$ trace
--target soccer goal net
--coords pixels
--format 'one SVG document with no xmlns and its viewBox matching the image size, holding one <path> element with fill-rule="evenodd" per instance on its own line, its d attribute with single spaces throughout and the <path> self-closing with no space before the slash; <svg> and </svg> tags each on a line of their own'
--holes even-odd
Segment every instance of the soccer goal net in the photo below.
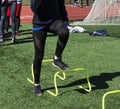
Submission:
<svg viewBox="0 0 120 109">
<path fill-rule="evenodd" d="M 91 10 L 88 15 L 81 23 L 81 24 L 88 25 L 120 25 L 120 0 L 95 0 L 95 2 L 94 2 L 92 7 Z"/>
</svg>

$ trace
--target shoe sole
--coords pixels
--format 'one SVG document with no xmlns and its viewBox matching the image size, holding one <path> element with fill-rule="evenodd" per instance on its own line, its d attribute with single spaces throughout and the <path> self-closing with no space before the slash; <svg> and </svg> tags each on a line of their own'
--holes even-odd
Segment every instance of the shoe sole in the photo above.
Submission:
<svg viewBox="0 0 120 109">
<path fill-rule="evenodd" d="M 3 43 L 5 41 L 0 41 L 0 43 Z"/>
<path fill-rule="evenodd" d="M 61 69 L 60 67 L 56 65 L 52 62 L 52 64 L 53 66 L 58 68 L 62 70 L 68 70 L 70 68 L 65 69 Z"/>
<path fill-rule="evenodd" d="M 42 96 L 42 93 L 36 94 L 33 89 L 33 93 L 38 96 Z"/>
<path fill-rule="evenodd" d="M 0 39 L 0 43 L 4 42 L 4 40 L 2 39 Z"/>
</svg>

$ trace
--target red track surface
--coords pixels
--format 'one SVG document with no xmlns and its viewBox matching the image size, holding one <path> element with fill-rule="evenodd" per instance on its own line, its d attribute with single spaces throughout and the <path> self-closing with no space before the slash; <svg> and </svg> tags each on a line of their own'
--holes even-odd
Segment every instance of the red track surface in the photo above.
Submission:
<svg viewBox="0 0 120 109">
<path fill-rule="evenodd" d="M 76 6 L 70 5 L 66 5 L 66 8 L 68 15 L 69 20 L 77 20 L 85 18 L 88 14 L 90 10 L 90 8 L 85 7 L 81 8 Z M 21 23 L 25 23 L 32 22 L 33 13 L 32 12 L 29 6 L 22 6 L 21 15 Z"/>
</svg>

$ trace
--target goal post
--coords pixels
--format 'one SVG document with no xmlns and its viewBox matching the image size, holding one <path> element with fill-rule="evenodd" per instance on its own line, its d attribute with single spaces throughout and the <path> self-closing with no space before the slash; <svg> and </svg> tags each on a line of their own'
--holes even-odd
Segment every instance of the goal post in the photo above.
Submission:
<svg viewBox="0 0 120 109">
<path fill-rule="evenodd" d="M 91 10 L 85 19 L 81 22 L 78 24 L 89 25 L 120 25 L 120 0 L 95 0 L 92 6 Z"/>
</svg>

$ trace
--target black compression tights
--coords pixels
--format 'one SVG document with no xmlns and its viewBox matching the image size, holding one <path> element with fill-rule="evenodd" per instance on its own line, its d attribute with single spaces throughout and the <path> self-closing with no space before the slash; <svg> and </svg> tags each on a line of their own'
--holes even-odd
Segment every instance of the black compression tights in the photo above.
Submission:
<svg viewBox="0 0 120 109">
<path fill-rule="evenodd" d="M 63 51 L 67 43 L 69 35 L 69 32 L 66 26 L 63 21 L 60 21 L 58 20 L 54 22 L 49 28 L 47 26 L 47 29 L 45 28 L 41 30 L 35 31 L 33 31 L 34 46 L 35 50 L 35 55 L 34 60 L 33 67 L 35 82 L 37 84 L 39 84 L 40 80 L 41 65 L 44 54 L 45 43 L 46 39 L 47 31 L 54 32 L 52 33 L 58 34 L 58 39 L 56 47 L 55 55 L 58 57 L 61 57 Z"/>
</svg>

